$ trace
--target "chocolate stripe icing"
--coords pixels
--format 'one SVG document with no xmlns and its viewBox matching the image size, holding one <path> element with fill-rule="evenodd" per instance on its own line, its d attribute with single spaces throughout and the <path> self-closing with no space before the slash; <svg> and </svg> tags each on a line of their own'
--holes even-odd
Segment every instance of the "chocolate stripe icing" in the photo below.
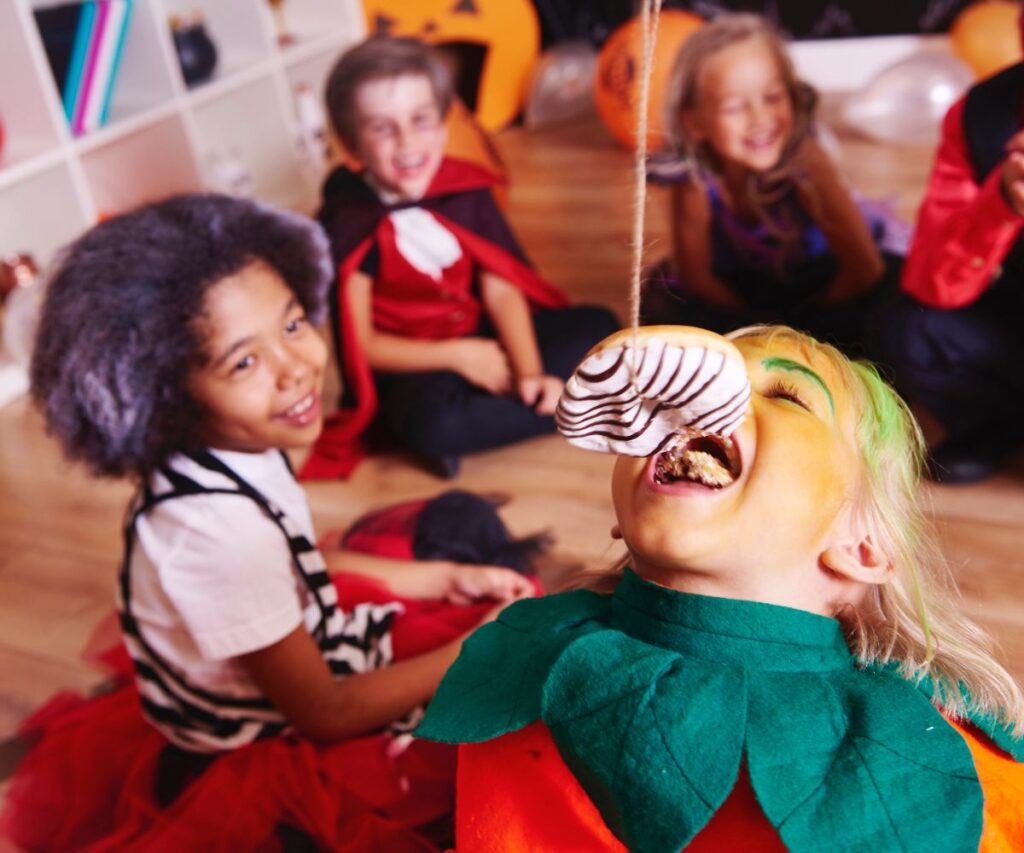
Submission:
<svg viewBox="0 0 1024 853">
<path fill-rule="evenodd" d="M 701 345 L 697 339 L 692 346 L 668 345 L 662 338 L 642 336 L 635 354 L 632 341 L 624 341 L 622 346 L 606 349 L 587 357 L 566 384 L 555 415 L 558 428 L 573 444 L 589 449 L 644 457 L 660 451 L 675 434 L 686 429 L 730 435 L 746 415 L 751 391 L 742 362 Z"/>
</svg>

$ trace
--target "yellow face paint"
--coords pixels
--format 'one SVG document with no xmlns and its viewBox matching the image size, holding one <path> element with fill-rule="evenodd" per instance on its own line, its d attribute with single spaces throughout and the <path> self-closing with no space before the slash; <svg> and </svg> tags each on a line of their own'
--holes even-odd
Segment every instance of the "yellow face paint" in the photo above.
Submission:
<svg viewBox="0 0 1024 853">
<path fill-rule="evenodd" d="M 620 528 L 640 571 L 649 566 L 648 576 L 683 571 L 704 584 L 692 590 L 812 608 L 798 597 L 843 509 L 853 500 L 859 477 L 859 463 L 854 444 L 852 407 L 845 395 L 843 383 L 823 358 L 818 364 L 799 342 L 780 338 L 746 337 L 734 342 L 744 358 L 752 389 L 749 415 L 733 436 L 740 452 L 741 470 L 734 484 L 715 490 L 688 483 L 660 488 L 652 477 L 657 457 L 642 459 L 619 457 L 613 477 L 613 495 Z"/>
<path fill-rule="evenodd" d="M 835 409 L 834 399 L 828 387 L 819 375 L 807 366 L 799 362 L 785 358 L 773 357 L 762 360 L 762 366 L 766 369 L 793 372 L 812 379 L 822 390 L 826 396 L 831 410 L 834 415 Z"/>
</svg>

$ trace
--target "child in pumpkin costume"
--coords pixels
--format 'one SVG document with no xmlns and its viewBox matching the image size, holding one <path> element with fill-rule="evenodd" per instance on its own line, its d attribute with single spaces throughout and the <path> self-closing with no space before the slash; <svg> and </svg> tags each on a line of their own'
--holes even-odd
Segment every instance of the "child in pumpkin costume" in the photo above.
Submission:
<svg viewBox="0 0 1024 853">
<path fill-rule="evenodd" d="M 872 370 L 788 329 L 760 327 L 734 333 L 732 341 L 684 327 L 648 327 L 634 339 L 626 331 L 594 349 L 567 384 L 559 409 L 559 426 L 575 443 L 620 454 L 612 481 L 618 528 L 630 552 L 623 570 L 591 577 L 591 587 L 513 606 L 470 639 L 438 690 L 419 735 L 460 745 L 457 816 L 457 850 L 821 850 L 1020 850 L 1024 844 L 1024 748 L 1022 691 L 990 655 L 982 633 L 958 613 L 937 579 L 915 500 L 922 446 L 918 429 L 900 401 Z"/>
<path fill-rule="evenodd" d="M 342 411 L 329 420 L 303 471 L 305 477 L 345 477 L 363 454 L 361 438 L 371 425 L 381 427 L 393 441 L 428 459 L 448 477 L 455 473 L 460 455 L 503 445 L 554 430 L 552 415 L 564 380 L 588 348 L 617 327 L 614 317 L 602 308 L 568 305 L 564 295 L 534 271 L 492 197 L 499 178 L 477 164 L 445 156 L 446 118 L 453 91 L 445 64 L 426 46 L 413 39 L 375 37 L 345 52 L 331 72 L 326 93 L 327 108 L 339 140 L 363 168 L 357 173 L 341 165 L 326 179 L 319 217 L 331 240 L 338 280 L 333 307 L 339 362 L 347 389 Z"/>
</svg>

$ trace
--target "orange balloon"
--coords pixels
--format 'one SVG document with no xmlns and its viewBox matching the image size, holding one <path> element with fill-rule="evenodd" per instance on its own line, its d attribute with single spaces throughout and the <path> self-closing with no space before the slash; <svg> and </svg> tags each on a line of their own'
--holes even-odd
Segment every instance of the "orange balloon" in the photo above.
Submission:
<svg viewBox="0 0 1024 853">
<path fill-rule="evenodd" d="M 643 32 L 641 19 L 638 15 L 615 30 L 599 52 L 594 88 L 595 103 L 599 117 L 613 137 L 622 145 L 631 149 L 635 148 L 637 139 L 638 104 L 640 95 L 643 57 Z M 664 100 L 669 79 L 679 49 L 690 34 L 705 22 L 702 18 L 681 10 L 666 10 L 661 13 L 652 59 L 648 112 L 647 146 L 649 151 L 660 147 L 665 138 Z"/>
<path fill-rule="evenodd" d="M 950 30 L 951 44 L 954 53 L 974 70 L 979 79 L 988 76 L 1018 62 L 1023 58 L 1021 32 L 1018 22 L 1021 11 L 1021 4 L 1012 0 L 983 0 L 964 9 L 955 19 Z"/>
</svg>

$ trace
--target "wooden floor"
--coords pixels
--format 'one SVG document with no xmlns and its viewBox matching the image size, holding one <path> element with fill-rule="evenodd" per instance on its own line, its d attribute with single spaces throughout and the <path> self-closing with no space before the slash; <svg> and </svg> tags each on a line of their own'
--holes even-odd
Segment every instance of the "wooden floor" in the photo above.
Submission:
<svg viewBox="0 0 1024 853">
<path fill-rule="evenodd" d="M 90 688 L 100 677 L 80 660 L 85 644 L 112 607 L 114 578 L 120 550 L 119 527 L 130 487 L 124 482 L 96 482 L 62 462 L 54 444 L 44 436 L 40 418 L 20 400 L 0 412 L 0 740 L 13 733 L 21 720 L 56 690 Z M 597 122 L 587 121 L 566 127 L 504 133 L 497 142 L 516 181 L 510 196 L 510 215 L 520 237 L 541 271 L 579 300 L 608 303 L 625 316 L 631 220 L 631 159 L 613 146 Z M 554 436 L 466 459 L 456 487 L 508 493 L 514 498 L 504 511 L 511 528 L 521 533 L 550 528 L 562 556 L 591 565 L 602 565 L 619 555 L 607 534 L 613 522 L 609 491 L 610 457 L 572 449 Z M 1019 461 L 1014 470 L 983 485 L 957 488 L 928 487 L 924 497 L 933 504 L 940 536 L 960 578 L 969 610 L 998 637 L 1005 662 L 1024 679 L 1024 468 Z M 390 502 L 435 494 L 447 486 L 397 457 L 382 457 L 366 462 L 349 482 L 311 484 L 309 492 L 319 530 L 345 525 L 366 510 Z M 932 155 L 927 147 L 891 151 L 867 142 L 842 138 L 843 163 L 853 185 L 871 197 L 891 197 L 898 211 L 912 219 Z M 648 258 L 667 253 L 664 191 L 654 190 L 649 201 Z"/>
</svg>

